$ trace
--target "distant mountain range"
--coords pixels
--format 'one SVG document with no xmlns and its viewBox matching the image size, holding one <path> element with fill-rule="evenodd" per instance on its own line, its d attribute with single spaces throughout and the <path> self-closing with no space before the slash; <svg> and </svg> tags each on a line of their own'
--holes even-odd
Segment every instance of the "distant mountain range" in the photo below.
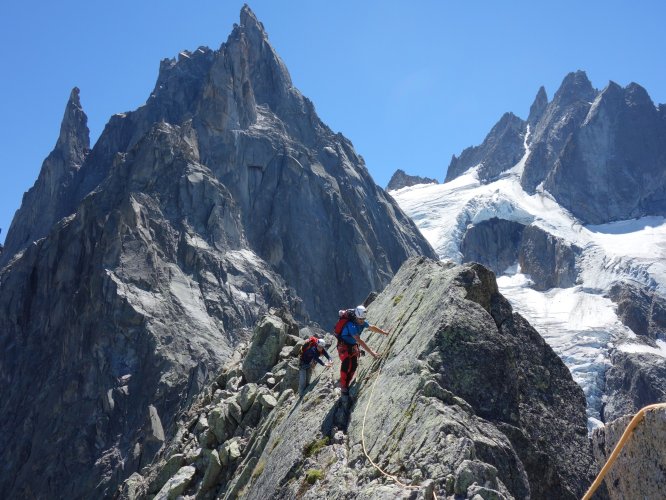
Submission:
<svg viewBox="0 0 666 500">
<path fill-rule="evenodd" d="M 472 167 L 478 166 L 479 179 L 485 182 L 497 179 L 499 175 L 513 167 L 529 151 L 521 168 L 520 184 L 530 194 L 545 189 L 564 207 L 583 223 L 599 224 L 651 215 L 666 215 L 666 105 L 655 106 L 644 88 L 634 82 L 623 88 L 611 81 L 602 91 L 595 90 L 583 71 L 568 74 L 550 102 L 543 87 L 539 89 L 526 121 L 510 113 L 505 114 L 494 127 L 480 146 L 465 149 L 458 157 L 454 156 L 447 170 L 446 181 L 453 180 Z"/>
</svg>

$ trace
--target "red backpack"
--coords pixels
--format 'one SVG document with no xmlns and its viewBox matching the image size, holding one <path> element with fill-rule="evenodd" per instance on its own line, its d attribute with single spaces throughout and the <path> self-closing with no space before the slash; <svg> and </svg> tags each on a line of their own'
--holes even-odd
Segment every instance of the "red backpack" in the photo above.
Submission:
<svg viewBox="0 0 666 500">
<path fill-rule="evenodd" d="M 307 350 L 316 345 L 319 339 L 315 336 L 311 336 L 301 347 L 300 354 L 301 358 Z"/>
<path fill-rule="evenodd" d="M 355 321 L 355 313 L 354 309 L 348 309 L 346 310 L 339 310 L 339 318 L 334 328 L 334 332 L 336 339 L 340 340 L 341 333 L 345 325 L 350 321 Z"/>
</svg>

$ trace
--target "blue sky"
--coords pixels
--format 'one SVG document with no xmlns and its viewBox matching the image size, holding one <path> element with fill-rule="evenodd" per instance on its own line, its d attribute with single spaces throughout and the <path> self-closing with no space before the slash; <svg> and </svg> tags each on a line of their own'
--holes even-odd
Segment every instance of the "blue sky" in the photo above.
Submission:
<svg viewBox="0 0 666 500">
<path fill-rule="evenodd" d="M 570 1 L 549 2 L 521 1 L 377 1 L 256 0 L 248 3 L 265 26 L 270 40 L 289 68 L 295 86 L 311 99 L 323 121 L 349 138 L 364 159 L 377 184 L 385 186 L 395 169 L 442 180 L 452 154 L 459 154 L 465 147 L 479 144 L 504 112 L 511 111 L 525 119 L 538 88 L 544 84 L 550 99 L 567 72 L 584 69 L 595 87 L 603 88 L 610 79 L 624 86 L 633 81 L 643 85 L 656 103 L 666 103 L 666 38 L 663 34 L 666 3 L 659 1 Z M 3 97 L 0 133 L 0 242 L 4 237 L 23 194 L 36 180 L 41 164 L 55 144 L 66 101 L 72 88 L 78 85 L 94 143 L 111 114 L 135 109 L 145 102 L 154 85 L 160 60 L 203 45 L 217 49 L 227 38 L 244 2 L 232 0 L 183 2 L 159 0 L 99 2 L 66 0 L 55 2 L 17 1 L 0 5 L 0 44 L 3 48 L 0 92 Z"/>
</svg>

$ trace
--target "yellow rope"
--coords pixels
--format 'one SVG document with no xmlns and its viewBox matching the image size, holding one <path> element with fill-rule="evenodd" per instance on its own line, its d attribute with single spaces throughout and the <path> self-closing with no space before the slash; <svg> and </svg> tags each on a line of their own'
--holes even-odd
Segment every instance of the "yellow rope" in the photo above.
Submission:
<svg viewBox="0 0 666 500">
<path fill-rule="evenodd" d="M 368 410 L 374 391 L 375 386 L 381 373 L 381 365 L 374 380 L 371 389 L 367 404 L 365 409 L 362 426 L 362 447 L 365 455 L 368 460 L 380 473 L 396 482 L 397 484 L 406 489 L 417 490 L 423 488 L 420 486 L 408 485 L 402 482 L 395 476 L 386 472 L 371 459 L 366 449 L 364 434 L 365 424 Z M 433 488 L 433 496 L 434 500 L 438 499 Z"/>
<path fill-rule="evenodd" d="M 627 441 L 639 423 L 642 422 L 647 411 L 649 411 L 661 408 L 666 408 L 666 403 L 659 403 L 646 406 L 636 413 L 626 428 L 605 464 L 599 473 L 597 477 L 581 500 L 589 500 L 600 485 Z"/>
</svg>

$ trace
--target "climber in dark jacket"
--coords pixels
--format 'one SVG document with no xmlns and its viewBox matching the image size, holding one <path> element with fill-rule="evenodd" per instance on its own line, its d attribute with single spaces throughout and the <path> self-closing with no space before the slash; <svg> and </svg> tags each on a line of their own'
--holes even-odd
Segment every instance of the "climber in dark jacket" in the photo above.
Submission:
<svg viewBox="0 0 666 500">
<path fill-rule="evenodd" d="M 305 349 L 301 355 L 299 371 L 299 393 L 301 397 L 303 396 L 306 388 L 309 385 L 312 371 L 316 362 L 329 369 L 332 365 L 331 357 L 325 349 L 326 343 L 324 339 L 318 339 L 315 344 Z M 325 356 L 328 360 L 325 364 L 320 358 L 321 355 Z"/>
</svg>

